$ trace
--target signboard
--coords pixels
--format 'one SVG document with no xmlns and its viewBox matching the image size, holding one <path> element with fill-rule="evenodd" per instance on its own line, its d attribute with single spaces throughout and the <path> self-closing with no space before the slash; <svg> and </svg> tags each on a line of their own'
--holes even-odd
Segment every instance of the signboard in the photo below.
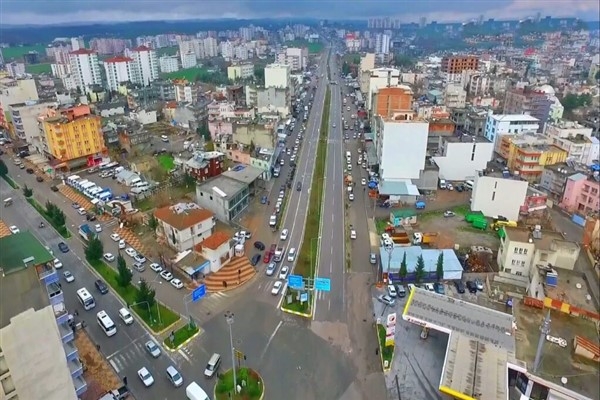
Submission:
<svg viewBox="0 0 600 400">
<path fill-rule="evenodd" d="M 385 344 L 386 348 L 388 346 L 393 346 L 395 342 L 394 341 L 394 336 L 389 336 L 391 337 L 386 337 Z"/>
<path fill-rule="evenodd" d="M 386 329 L 386 337 L 388 336 L 392 336 L 392 338 L 395 334 L 395 326 L 388 326 Z"/>
<path fill-rule="evenodd" d="M 396 325 L 396 313 L 391 313 L 387 315 L 387 327 L 394 326 Z"/>
<path fill-rule="evenodd" d="M 331 282 L 329 278 L 321 278 L 315 277 L 314 282 L 314 289 L 329 292 L 331 289 Z"/>
<path fill-rule="evenodd" d="M 290 275 L 288 278 L 288 287 L 292 288 L 293 289 L 302 289 L 304 285 L 303 284 L 303 277 L 299 275 Z"/>
<path fill-rule="evenodd" d="M 308 293 L 306 292 L 300 294 L 300 302 L 307 302 L 308 300 Z"/>
<path fill-rule="evenodd" d="M 411 317 L 405 314 L 404 319 L 407 321 L 420 326 L 427 326 L 425 325 L 427 324 L 422 321 Z"/>
<path fill-rule="evenodd" d="M 205 296 L 206 294 L 206 288 L 205 284 L 203 284 L 198 287 L 192 292 L 192 302 L 195 302 L 199 300 Z"/>
</svg>

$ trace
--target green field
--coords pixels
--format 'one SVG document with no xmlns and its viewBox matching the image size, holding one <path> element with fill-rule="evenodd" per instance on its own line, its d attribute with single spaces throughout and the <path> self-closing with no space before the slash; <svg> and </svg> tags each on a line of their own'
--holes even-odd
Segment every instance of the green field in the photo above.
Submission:
<svg viewBox="0 0 600 400">
<path fill-rule="evenodd" d="M 5 62 L 13 60 L 21 60 L 22 56 L 27 53 L 31 51 L 35 51 L 39 52 L 41 56 L 45 56 L 45 50 L 46 46 L 42 45 L 37 45 L 35 46 L 24 46 L 3 48 L 1 49 Z"/>
<path fill-rule="evenodd" d="M 172 47 L 167 47 L 161 48 L 156 50 L 157 56 L 160 57 L 164 55 L 175 55 L 178 51 L 179 50 L 178 46 L 170 46 Z"/>
<path fill-rule="evenodd" d="M 195 81 L 197 77 L 199 77 L 210 74 L 206 68 L 202 67 L 192 67 L 194 68 L 182 69 L 175 72 L 164 74 L 162 75 L 167 79 L 185 79 L 191 82 Z"/>
<path fill-rule="evenodd" d="M 30 74 L 41 74 L 45 73 L 50 74 L 52 70 L 51 68 L 51 64 L 49 63 L 44 63 L 40 64 L 36 64 L 26 65 L 26 72 Z"/>
<path fill-rule="evenodd" d="M 173 156 L 172 156 L 168 154 L 163 154 L 159 156 L 158 157 L 158 161 L 161 168 L 167 172 L 172 171 L 175 166 L 174 160 Z"/>
<path fill-rule="evenodd" d="M 307 47 L 310 54 L 315 54 L 321 52 L 323 49 L 323 43 L 319 42 L 315 43 L 309 43 L 308 41 L 302 40 L 293 40 L 295 41 L 291 41 L 285 42 L 286 45 L 290 47 Z"/>
</svg>

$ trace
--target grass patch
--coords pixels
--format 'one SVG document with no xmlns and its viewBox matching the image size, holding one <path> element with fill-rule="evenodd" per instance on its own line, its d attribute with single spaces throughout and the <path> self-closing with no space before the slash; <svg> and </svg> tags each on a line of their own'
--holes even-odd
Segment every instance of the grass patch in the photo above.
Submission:
<svg viewBox="0 0 600 400">
<path fill-rule="evenodd" d="M 320 53 L 323 50 L 324 46 L 322 42 L 311 43 L 305 40 L 292 40 L 294 41 L 289 41 L 285 43 L 287 46 L 292 47 L 307 47 L 309 53 L 312 54 Z"/>
<path fill-rule="evenodd" d="M 157 304 L 150 309 L 144 304 L 133 306 L 131 308 L 155 333 L 163 330 L 171 326 L 175 323 L 179 321 L 180 317 L 157 301 Z M 134 304 L 139 290 L 134 286 L 122 287 L 118 285 L 117 280 L 118 275 L 117 271 L 100 260 L 89 263 L 127 304 Z M 159 319 L 159 312 L 160 314 L 160 322 Z"/>
<path fill-rule="evenodd" d="M 459 205 L 461 206 L 452 207 L 447 209 L 439 210 L 426 211 L 418 214 L 418 220 L 425 221 L 434 218 L 443 217 L 444 212 L 447 210 L 453 211 L 457 216 L 462 216 L 464 217 L 467 213 L 471 212 L 469 205 Z"/>
<path fill-rule="evenodd" d="M 68 230 L 65 225 L 57 225 L 50 217 L 47 212 L 48 211 L 33 198 L 27 198 L 26 200 L 31 204 L 46 221 L 51 224 L 62 237 L 67 239 L 71 237 L 71 233 Z"/>
<path fill-rule="evenodd" d="M 395 345 L 389 346 L 385 346 L 386 332 L 386 327 L 381 324 L 377 324 L 378 337 L 380 353 L 383 361 L 388 361 L 388 365 L 391 365 L 391 363 L 393 356 Z"/>
<path fill-rule="evenodd" d="M 170 79 L 185 79 L 191 82 L 195 82 L 199 76 L 209 74 L 208 70 L 203 67 L 197 66 L 191 68 L 183 69 L 170 73 L 163 74 L 165 78 Z"/>
<path fill-rule="evenodd" d="M 51 74 L 52 70 L 51 65 L 50 63 L 44 63 L 40 64 L 34 64 L 26 65 L 25 69 L 27 73 L 32 74 Z"/>
<path fill-rule="evenodd" d="M 286 299 L 282 304 L 282 308 L 289 311 L 299 312 L 301 313 L 308 314 L 310 311 L 311 298 L 309 301 L 301 303 L 297 298 L 298 298 L 299 291 L 292 289 L 288 289 L 285 296 L 292 295 L 293 301 L 288 304 Z"/>
<path fill-rule="evenodd" d="M 22 61 L 23 55 L 31 51 L 37 51 L 43 58 L 46 54 L 46 46 L 42 45 L 35 45 L 33 46 L 18 46 L 14 47 L 2 48 L 3 57 L 6 62 L 13 60 Z"/>
<path fill-rule="evenodd" d="M 168 172 L 172 170 L 175 166 L 174 161 L 174 157 L 168 154 L 162 154 L 158 156 L 158 162 L 162 169 Z"/>
<path fill-rule="evenodd" d="M 241 392 L 236 394 L 231 393 L 234 391 L 233 368 L 219 375 L 215 388 L 216 400 L 227 400 L 231 399 L 238 400 L 257 400 L 261 398 L 264 388 L 264 383 L 261 376 L 251 368 L 243 367 L 241 368 L 236 368 L 236 383 L 242 387 Z M 245 385 L 240 384 L 244 381 Z"/>
<path fill-rule="evenodd" d="M 195 324 L 191 324 L 187 323 L 182 327 L 174 331 L 173 339 L 172 341 L 170 335 L 164 340 L 164 344 L 171 349 L 175 349 L 182 344 L 195 335 L 199 332 L 199 328 Z"/>
<path fill-rule="evenodd" d="M 141 211 L 145 212 L 150 210 L 154 208 L 154 204 L 152 200 L 152 196 L 139 200 L 135 200 L 135 207 Z"/>
<path fill-rule="evenodd" d="M 389 219 L 383 218 L 376 218 L 375 222 L 377 233 L 380 235 L 385 232 L 385 230 L 389 225 Z"/>
<path fill-rule="evenodd" d="M 178 46 L 168 46 L 170 47 L 165 47 L 157 49 L 156 48 L 156 53 L 158 57 L 160 57 L 166 55 L 176 55 L 179 49 Z"/>
<path fill-rule="evenodd" d="M 14 189 L 18 189 L 19 187 L 17 183 L 8 175 L 2 175 L 2 178 Z"/>
</svg>

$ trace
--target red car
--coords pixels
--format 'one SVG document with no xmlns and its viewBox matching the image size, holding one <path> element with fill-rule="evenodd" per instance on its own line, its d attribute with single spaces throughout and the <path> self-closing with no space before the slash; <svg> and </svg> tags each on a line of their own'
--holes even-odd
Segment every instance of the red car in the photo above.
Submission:
<svg viewBox="0 0 600 400">
<path fill-rule="evenodd" d="M 268 264 L 270 262 L 271 256 L 271 252 L 269 251 L 265 251 L 263 259 L 263 263 Z"/>
</svg>

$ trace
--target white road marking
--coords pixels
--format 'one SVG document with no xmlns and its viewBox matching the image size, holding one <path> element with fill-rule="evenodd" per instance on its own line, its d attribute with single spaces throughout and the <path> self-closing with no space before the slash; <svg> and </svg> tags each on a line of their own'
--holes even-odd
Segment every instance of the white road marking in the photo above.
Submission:
<svg viewBox="0 0 600 400">
<path fill-rule="evenodd" d="M 180 349 L 178 352 L 183 358 L 191 364 L 192 364 L 192 362 L 190 358 L 188 356 L 183 350 L 184 349 Z"/>
<path fill-rule="evenodd" d="M 259 364 L 261 363 L 272 341 L 283 323 L 283 321 L 280 321 L 270 336 L 264 349 L 263 350 L 259 359 Z"/>
<path fill-rule="evenodd" d="M 109 360 L 109 362 L 117 374 L 119 374 L 120 371 L 116 364 L 115 360 Z"/>
</svg>

